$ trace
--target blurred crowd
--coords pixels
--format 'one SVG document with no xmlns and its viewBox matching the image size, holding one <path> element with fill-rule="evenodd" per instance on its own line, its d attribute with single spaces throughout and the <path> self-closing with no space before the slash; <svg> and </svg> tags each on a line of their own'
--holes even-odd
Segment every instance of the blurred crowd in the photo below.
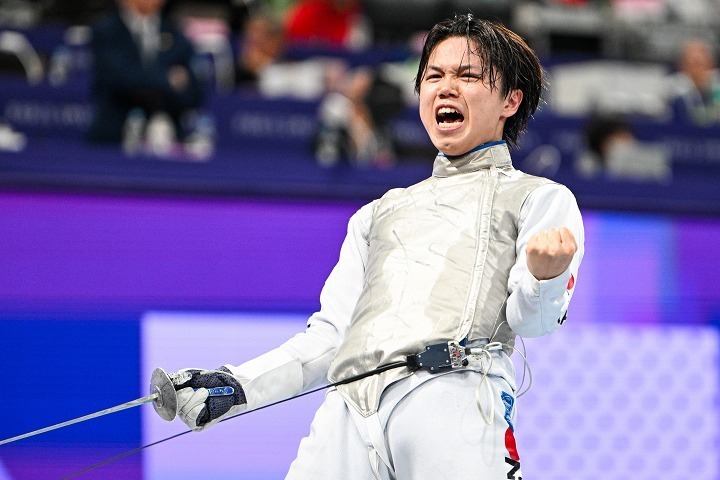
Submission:
<svg viewBox="0 0 720 480">
<path fill-rule="evenodd" d="M 418 48 L 425 28 L 446 17 L 471 10 L 477 16 L 501 21 L 524 36 L 545 62 L 550 79 L 546 107 L 562 115 L 587 117 L 587 152 L 576 163 L 579 174 L 593 176 L 604 170 L 624 171 L 629 146 L 635 159 L 643 156 L 628 120 L 638 115 L 708 128 L 720 126 L 720 75 L 716 66 L 720 44 L 720 0 L 310 0 L 6 0 L 0 4 L 0 70 L 5 74 L 21 73 L 31 81 L 62 82 L 68 73 L 62 57 L 72 48 L 86 48 L 94 106 L 93 119 L 87 133 L 87 141 L 119 144 L 130 154 L 144 148 L 157 155 L 168 155 L 179 147 L 202 159 L 212 155 L 213 115 L 204 108 L 208 96 L 227 94 L 238 89 L 254 91 L 259 95 L 318 101 L 317 126 L 313 146 L 318 164 L 329 167 L 344 161 L 387 168 L 399 160 L 389 124 L 416 101 L 412 87 Z M 21 37 L 21 32 L 45 25 L 62 25 L 67 28 L 63 48 L 33 54 L 32 46 Z M 386 58 L 360 55 L 383 49 L 403 53 Z M 662 177 L 668 170 L 662 161 L 650 176 Z"/>
</svg>

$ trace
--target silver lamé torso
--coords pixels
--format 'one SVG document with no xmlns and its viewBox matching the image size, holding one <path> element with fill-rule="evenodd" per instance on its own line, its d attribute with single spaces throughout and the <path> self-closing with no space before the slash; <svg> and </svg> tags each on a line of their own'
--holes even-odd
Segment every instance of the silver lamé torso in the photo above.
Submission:
<svg viewBox="0 0 720 480">
<path fill-rule="evenodd" d="M 551 181 L 522 173 L 513 168 L 507 146 L 499 143 L 452 159 L 439 154 L 435 160 L 432 177 L 405 189 L 394 189 L 374 202 L 372 220 L 367 237 L 368 255 L 363 290 L 355 307 L 351 324 L 330 368 L 329 379 L 337 381 L 404 359 L 407 355 L 423 351 L 426 345 L 442 341 L 487 338 L 512 346 L 515 335 L 504 320 L 510 270 L 515 263 L 519 213 L 525 199 L 532 190 Z M 376 411 L 383 390 L 393 382 L 411 374 L 407 368 L 390 370 L 337 388 L 362 415 L 368 416 Z"/>
</svg>

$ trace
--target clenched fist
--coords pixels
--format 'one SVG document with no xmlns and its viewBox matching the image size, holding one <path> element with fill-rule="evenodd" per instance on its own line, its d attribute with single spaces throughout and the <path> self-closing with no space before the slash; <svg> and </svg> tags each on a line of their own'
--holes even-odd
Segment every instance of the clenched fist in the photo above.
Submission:
<svg viewBox="0 0 720 480">
<path fill-rule="evenodd" d="M 577 245 L 574 236 L 570 230 L 564 227 L 560 229 L 554 227 L 547 230 L 539 232 L 531 237 L 526 246 L 527 264 L 530 273 L 538 280 L 547 280 L 556 277 L 565 271 L 569 265 L 577 249 Z"/>
</svg>

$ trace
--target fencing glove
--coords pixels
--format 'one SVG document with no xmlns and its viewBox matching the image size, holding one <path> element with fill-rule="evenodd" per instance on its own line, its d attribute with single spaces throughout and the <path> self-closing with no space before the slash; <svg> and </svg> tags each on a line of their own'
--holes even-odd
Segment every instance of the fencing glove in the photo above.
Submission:
<svg viewBox="0 0 720 480">
<path fill-rule="evenodd" d="M 169 374 L 177 393 L 178 415 L 185 424 L 192 430 L 199 431 L 214 425 L 229 415 L 237 413 L 243 410 L 246 403 L 245 393 L 237 378 L 233 376 L 227 368 L 223 366 L 215 370 L 185 369 Z M 230 394 L 212 395 L 209 390 L 218 387 L 231 387 L 234 391 Z"/>
</svg>

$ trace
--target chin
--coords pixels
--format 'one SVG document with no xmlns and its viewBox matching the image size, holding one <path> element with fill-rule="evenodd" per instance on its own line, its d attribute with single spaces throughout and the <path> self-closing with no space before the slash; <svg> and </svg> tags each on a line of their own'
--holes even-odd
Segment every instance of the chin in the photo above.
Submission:
<svg viewBox="0 0 720 480">
<path fill-rule="evenodd" d="M 443 142 L 439 142 L 435 144 L 435 145 L 438 150 L 447 156 L 456 156 L 464 154 L 472 148 L 464 148 L 464 147 L 454 143 L 450 144 Z"/>
<path fill-rule="evenodd" d="M 432 140 L 435 147 L 441 152 L 447 156 L 458 156 L 466 153 L 477 145 L 470 145 L 472 143 L 465 135 L 460 132 L 454 132 L 454 134 L 438 135 Z"/>
</svg>

